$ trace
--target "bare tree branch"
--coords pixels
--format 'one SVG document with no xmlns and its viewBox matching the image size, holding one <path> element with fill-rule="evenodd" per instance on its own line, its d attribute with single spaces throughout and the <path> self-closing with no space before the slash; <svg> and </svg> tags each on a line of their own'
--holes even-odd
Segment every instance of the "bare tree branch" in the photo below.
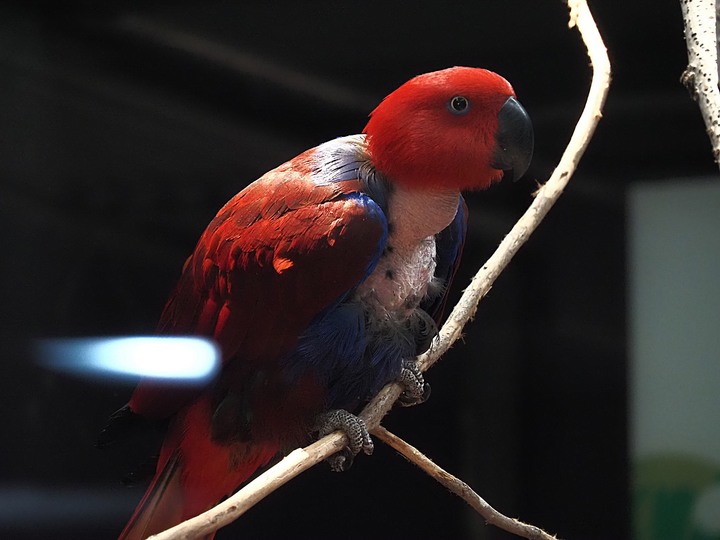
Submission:
<svg viewBox="0 0 720 540">
<path fill-rule="evenodd" d="M 479 514 L 485 519 L 486 523 L 494 525 L 512 534 L 531 540 L 557 540 L 555 536 L 549 534 L 536 526 L 524 523 L 516 519 L 508 517 L 496 510 L 482 498 L 466 483 L 444 470 L 417 449 L 379 425 L 371 433 L 393 448 L 449 490 L 463 499 Z"/>
<path fill-rule="evenodd" d="M 684 23 L 686 43 L 688 51 L 688 65 L 682 75 L 680 80 L 687 88 L 693 100 L 697 102 L 704 121 L 711 144 L 715 162 L 720 166 L 720 91 L 718 87 L 718 64 L 717 19 L 716 0 L 680 0 Z"/>
<path fill-rule="evenodd" d="M 476 275 L 445 323 L 436 342 L 429 352 L 418 359 L 421 369 L 426 370 L 460 337 L 464 326 L 474 315 L 479 301 L 490 289 L 494 281 L 545 216 L 565 188 L 589 142 L 600 119 L 610 81 L 610 64 L 605 47 L 585 0 L 568 0 L 570 11 L 570 27 L 577 27 L 587 48 L 593 68 L 593 76 L 586 104 L 566 149 L 550 179 L 538 192 L 532 204 L 501 243 L 496 251 Z M 264 497 L 295 476 L 343 448 L 347 441 L 345 434 L 335 432 L 305 448 L 294 451 L 276 465 L 245 486 L 230 498 L 204 513 L 154 536 L 153 540 L 187 539 L 205 535 L 233 521 Z M 388 385 L 366 406 L 361 415 L 370 430 L 376 428 L 402 392 L 398 384 L 393 383 Z"/>
</svg>

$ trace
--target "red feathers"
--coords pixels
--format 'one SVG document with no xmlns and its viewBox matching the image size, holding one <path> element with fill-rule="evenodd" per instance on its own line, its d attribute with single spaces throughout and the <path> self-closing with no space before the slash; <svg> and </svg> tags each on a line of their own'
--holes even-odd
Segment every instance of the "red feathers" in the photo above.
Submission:
<svg viewBox="0 0 720 540">
<path fill-rule="evenodd" d="M 354 181 L 317 186 L 306 175 L 306 158 L 302 155 L 266 175 L 231 199 L 220 211 L 201 237 L 193 255 L 186 261 L 181 278 L 160 319 L 158 330 L 164 334 L 193 334 L 213 337 L 221 347 L 225 363 L 234 357 L 242 346 L 242 364 L 256 365 L 273 360 L 293 347 L 298 337 L 315 316 L 361 280 L 376 255 L 378 243 L 384 232 L 382 224 L 366 219 L 364 206 L 346 194 L 358 186 Z M 133 411 L 149 418 L 160 418 L 173 413 L 188 400 L 186 393 L 177 395 L 152 383 L 142 382 L 129 402 Z M 343 260 L 343 271 L 338 271 L 336 260 Z"/>
<path fill-rule="evenodd" d="M 450 188 L 459 190 L 470 189 L 483 189 L 501 178 L 502 172 L 490 166 L 495 145 L 495 135 L 498 124 L 498 113 L 508 97 L 514 96 L 514 91 L 507 81 L 493 72 L 478 68 L 456 67 L 415 77 L 390 94 L 373 112 L 365 128 L 370 154 L 377 169 L 397 183 L 409 188 L 424 189 Z M 459 112 L 453 110 L 450 101 L 457 96 L 466 98 L 468 106 L 466 110 Z"/>
</svg>

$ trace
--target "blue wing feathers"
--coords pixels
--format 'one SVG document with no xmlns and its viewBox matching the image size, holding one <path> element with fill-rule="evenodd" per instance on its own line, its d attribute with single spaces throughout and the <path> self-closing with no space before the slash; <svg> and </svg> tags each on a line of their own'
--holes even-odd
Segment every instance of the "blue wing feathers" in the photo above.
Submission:
<svg viewBox="0 0 720 540">
<path fill-rule="evenodd" d="M 287 380 L 297 380 L 308 370 L 312 371 L 329 391 L 328 406 L 339 408 L 351 408 L 362 400 L 367 399 L 376 386 L 378 391 L 384 382 L 378 386 L 374 379 L 386 380 L 388 375 L 383 364 L 388 358 L 387 351 L 373 351 L 369 345 L 378 340 L 368 333 L 368 323 L 366 313 L 360 304 L 349 301 L 355 288 L 351 288 L 332 305 L 318 315 L 301 337 L 295 350 L 283 361 Z M 388 234 L 387 221 L 384 212 L 376 202 L 365 193 L 353 192 L 344 196 L 349 200 L 355 200 L 364 210 L 364 220 L 381 224 L 383 228 L 383 234 L 377 243 L 374 255 L 369 261 L 363 280 L 372 273 L 384 250 Z M 394 369 L 395 362 L 390 361 L 390 372 L 399 371 L 399 361 Z M 376 372 L 379 365 L 381 373 Z M 342 272 L 342 266 L 337 270 Z"/>
</svg>

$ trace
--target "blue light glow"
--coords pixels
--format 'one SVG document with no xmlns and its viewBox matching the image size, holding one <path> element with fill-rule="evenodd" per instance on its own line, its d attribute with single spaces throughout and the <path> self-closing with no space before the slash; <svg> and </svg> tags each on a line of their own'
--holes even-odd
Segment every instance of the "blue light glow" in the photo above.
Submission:
<svg viewBox="0 0 720 540">
<path fill-rule="evenodd" d="M 123 337 L 119 338 L 79 338 L 43 340 L 39 345 L 40 363 L 53 369 L 83 375 L 109 377 L 144 377 L 175 380 L 186 382 L 202 382 L 213 376 L 219 368 L 220 358 L 218 347 L 210 340 L 192 337 Z"/>
</svg>

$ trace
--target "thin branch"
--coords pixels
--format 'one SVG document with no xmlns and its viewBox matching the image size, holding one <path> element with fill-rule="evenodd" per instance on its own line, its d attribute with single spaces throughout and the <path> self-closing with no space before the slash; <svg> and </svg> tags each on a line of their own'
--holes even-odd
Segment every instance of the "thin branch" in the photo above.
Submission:
<svg viewBox="0 0 720 540">
<path fill-rule="evenodd" d="M 718 87 L 717 15 L 715 0 L 680 0 L 684 23 L 686 43 L 688 54 L 688 65 L 682 75 L 680 80 L 687 88 L 693 100 L 697 102 L 712 146 L 713 155 L 716 163 L 720 166 L 720 91 Z"/>
<path fill-rule="evenodd" d="M 466 483 L 444 470 L 417 449 L 379 425 L 373 430 L 372 434 L 393 448 L 449 490 L 464 500 L 479 514 L 485 519 L 486 523 L 494 525 L 512 534 L 531 540 L 558 540 L 555 536 L 549 534 L 536 526 L 524 523 L 516 519 L 508 517 L 496 510 L 482 498 Z"/>
<path fill-rule="evenodd" d="M 542 220 L 565 188 L 589 142 L 600 118 L 610 82 L 610 64 L 605 47 L 585 0 L 568 0 L 570 11 L 570 27 L 577 27 L 587 48 L 593 68 L 593 76 L 587 101 L 569 143 L 549 181 L 539 190 L 532 204 L 501 243 L 496 251 L 476 275 L 445 323 L 436 342 L 429 352 L 419 357 L 418 362 L 423 371 L 430 367 L 461 335 L 464 325 L 473 317 L 479 302 L 490 289 L 495 280 Z M 338 431 L 301 450 L 296 450 L 273 467 L 241 489 L 230 498 L 204 513 L 152 537 L 153 540 L 169 540 L 194 538 L 208 533 L 236 519 L 265 496 L 297 475 L 341 449 L 347 442 L 346 436 Z M 365 408 L 360 415 L 371 431 L 377 427 L 402 392 L 399 385 L 391 382 Z"/>
</svg>

